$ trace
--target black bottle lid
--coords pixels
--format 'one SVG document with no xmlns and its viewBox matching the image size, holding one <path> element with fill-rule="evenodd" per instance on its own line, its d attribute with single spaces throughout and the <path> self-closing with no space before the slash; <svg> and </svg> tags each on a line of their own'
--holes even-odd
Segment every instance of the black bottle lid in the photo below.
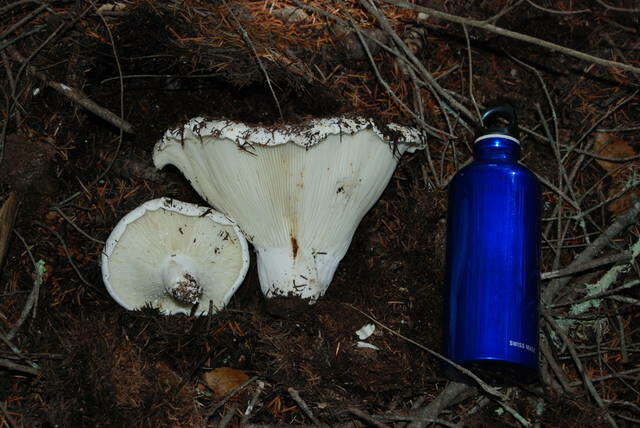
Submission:
<svg viewBox="0 0 640 428">
<path fill-rule="evenodd" d="M 512 106 L 508 105 L 502 105 L 486 110 L 481 117 L 481 122 L 476 133 L 476 142 L 485 135 L 496 134 L 500 134 L 509 137 L 519 142 L 518 137 L 519 131 L 516 112 Z M 507 120 L 506 126 L 498 121 L 499 117 Z"/>
</svg>

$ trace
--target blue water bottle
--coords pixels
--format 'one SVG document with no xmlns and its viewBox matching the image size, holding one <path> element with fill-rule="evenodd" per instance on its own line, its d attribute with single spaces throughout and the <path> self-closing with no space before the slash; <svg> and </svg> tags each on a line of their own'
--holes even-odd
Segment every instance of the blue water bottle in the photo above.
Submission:
<svg viewBox="0 0 640 428">
<path fill-rule="evenodd" d="M 538 377 L 538 322 L 540 239 L 540 215 L 541 195 L 539 185 L 533 173 L 518 163 L 521 148 L 518 138 L 517 116 L 511 106 L 501 106 L 486 111 L 482 116 L 482 124 L 474 144 L 474 162 L 459 171 L 450 184 L 447 233 L 447 256 L 448 316 L 447 356 L 453 361 L 470 369 L 486 379 L 495 383 L 529 382 Z M 507 119 L 507 126 L 499 125 L 498 118 Z"/>
</svg>

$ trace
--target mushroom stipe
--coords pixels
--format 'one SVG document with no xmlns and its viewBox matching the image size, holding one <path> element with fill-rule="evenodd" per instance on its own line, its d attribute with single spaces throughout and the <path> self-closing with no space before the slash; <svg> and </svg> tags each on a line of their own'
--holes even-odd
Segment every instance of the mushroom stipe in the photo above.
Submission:
<svg viewBox="0 0 640 428">
<path fill-rule="evenodd" d="M 258 273 L 263 294 L 268 298 L 296 298 L 310 304 L 315 303 L 327 290 L 339 263 L 346 253 L 359 222 L 380 196 L 392 175 L 401 154 L 420 146 L 424 140 L 417 130 L 390 124 L 384 133 L 370 120 L 339 118 L 312 120 L 302 125 L 286 125 L 271 128 L 253 127 L 236 122 L 195 118 L 183 126 L 166 132 L 154 150 L 154 163 L 159 169 L 168 164 L 176 166 L 187 178 L 198 193 L 214 207 L 236 221 L 249 241 L 254 245 L 257 255 Z"/>
<path fill-rule="evenodd" d="M 103 280 L 108 291 L 119 304 L 128 309 L 138 309 L 149 303 L 167 314 L 181 313 L 189 314 L 197 303 L 196 313 L 202 315 L 208 311 L 210 301 L 215 309 L 220 309 L 226 305 L 245 277 L 249 264 L 248 245 L 237 225 L 224 215 L 212 209 L 165 198 L 161 198 L 146 202 L 125 216 L 114 229 L 106 243 L 102 258 Z"/>
</svg>

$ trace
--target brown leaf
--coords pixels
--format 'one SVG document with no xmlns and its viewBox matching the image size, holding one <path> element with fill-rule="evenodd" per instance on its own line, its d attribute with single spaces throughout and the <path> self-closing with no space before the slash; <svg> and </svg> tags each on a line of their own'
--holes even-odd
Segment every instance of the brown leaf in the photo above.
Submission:
<svg viewBox="0 0 640 428">
<path fill-rule="evenodd" d="M 204 380 L 207 385 L 213 392 L 217 396 L 221 397 L 230 393 L 241 386 L 247 381 L 249 380 L 249 377 L 244 371 L 227 367 L 220 367 L 207 372 L 203 376 Z"/>
<path fill-rule="evenodd" d="M 597 133 L 594 140 L 594 152 L 601 156 L 609 158 L 628 158 L 636 155 L 636 154 L 632 147 L 624 140 L 609 133 Z M 613 162 L 597 159 L 596 162 L 605 170 L 610 173 L 620 168 L 622 164 L 619 162 Z"/>
<path fill-rule="evenodd" d="M 634 193 L 637 197 L 640 197 L 640 190 L 630 189 L 621 197 L 611 202 L 607 205 L 607 209 L 615 216 L 619 215 L 629 210 L 633 202 L 633 197 Z M 622 189 L 624 185 L 624 181 L 617 186 L 612 186 L 609 190 L 607 196 L 608 199 L 613 197 L 619 193 Z"/>
</svg>

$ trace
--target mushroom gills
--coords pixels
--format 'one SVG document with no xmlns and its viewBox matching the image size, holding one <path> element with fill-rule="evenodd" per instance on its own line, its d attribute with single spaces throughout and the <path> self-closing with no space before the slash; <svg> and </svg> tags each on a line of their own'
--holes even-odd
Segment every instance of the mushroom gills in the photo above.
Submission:
<svg viewBox="0 0 640 428">
<path fill-rule="evenodd" d="M 176 166 L 187 178 L 198 193 L 213 207 L 235 220 L 256 251 L 258 271 L 262 291 L 267 298 L 296 297 L 312 305 L 327 291 L 340 260 L 345 256 L 358 224 L 384 191 L 395 169 L 400 154 L 422 141 L 419 133 L 411 128 L 389 125 L 388 129 L 395 136 L 391 140 L 381 132 L 371 120 L 339 118 L 313 120 L 301 125 L 285 125 L 269 128 L 248 126 L 242 123 L 195 118 L 182 127 L 167 131 L 154 150 L 154 163 L 159 169 L 168 164 Z"/>
<path fill-rule="evenodd" d="M 160 198 L 146 202 L 129 213 L 118 222 L 108 239 L 102 254 L 102 274 L 106 289 L 119 304 L 129 310 L 139 309 L 149 304 L 167 314 L 190 314 L 201 315 L 222 309 L 228 302 L 245 277 L 249 264 L 248 246 L 238 226 L 226 216 L 212 209 L 167 198 Z"/>
</svg>

